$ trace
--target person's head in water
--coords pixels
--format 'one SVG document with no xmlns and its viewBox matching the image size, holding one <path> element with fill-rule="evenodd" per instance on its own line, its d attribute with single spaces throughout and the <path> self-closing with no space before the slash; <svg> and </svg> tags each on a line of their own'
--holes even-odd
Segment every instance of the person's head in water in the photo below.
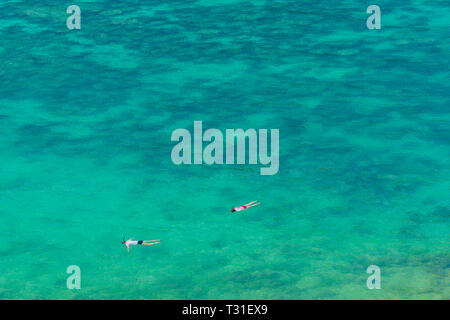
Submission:
<svg viewBox="0 0 450 320">
<path fill-rule="evenodd" d="M 235 212 L 236 211 L 234 207 L 233 209 L 232 207 L 231 212 Z"/>
<path fill-rule="evenodd" d="M 123 240 L 120 242 L 123 244 L 127 243 L 126 242 L 124 237 Z"/>
</svg>

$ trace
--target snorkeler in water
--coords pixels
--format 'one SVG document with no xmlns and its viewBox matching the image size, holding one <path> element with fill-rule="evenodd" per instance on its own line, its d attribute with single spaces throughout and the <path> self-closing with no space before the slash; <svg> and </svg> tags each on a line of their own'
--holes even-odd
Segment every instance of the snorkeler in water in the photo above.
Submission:
<svg viewBox="0 0 450 320">
<path fill-rule="evenodd" d="M 253 201 L 245 205 L 238 207 L 232 208 L 231 211 L 232 212 L 242 211 L 247 209 L 251 207 L 259 205 L 260 203 L 256 201 Z"/>
<path fill-rule="evenodd" d="M 152 245 L 160 243 L 160 240 L 139 240 L 137 241 L 132 239 L 135 237 L 133 237 L 128 240 L 125 241 L 125 238 L 123 238 L 122 244 L 125 244 L 127 248 L 128 253 L 131 245 Z"/>
</svg>

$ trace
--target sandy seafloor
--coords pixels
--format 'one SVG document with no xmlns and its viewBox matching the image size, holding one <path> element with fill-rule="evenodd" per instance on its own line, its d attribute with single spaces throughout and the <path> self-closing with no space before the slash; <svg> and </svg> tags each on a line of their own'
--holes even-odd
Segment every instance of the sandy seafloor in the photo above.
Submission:
<svg viewBox="0 0 450 320">
<path fill-rule="evenodd" d="M 444 1 L 376 1 L 382 12 L 382 30 L 367 30 L 366 23 L 368 2 L 352 1 L 169 1 L 74 1 L 0 1 L 0 299 L 450 299 L 449 219 L 450 215 L 449 132 L 449 8 Z M 171 161 L 171 132 L 178 128 L 192 129 L 194 120 L 202 120 L 204 128 L 280 128 L 280 170 L 276 176 L 260 176 L 260 165 L 174 165 Z M 66 8 L 73 3 L 81 6 L 82 30 L 66 29 Z M 139 239 L 163 239 L 159 246 L 132 248 L 130 255 L 120 243 L 123 236 Z M 66 267 L 78 264 L 82 274 L 81 290 L 66 289 Z M 381 268 L 381 290 L 366 289 L 367 267 L 374 264 Z M 232 216 L 230 207 L 258 199 L 263 205 Z"/>
</svg>

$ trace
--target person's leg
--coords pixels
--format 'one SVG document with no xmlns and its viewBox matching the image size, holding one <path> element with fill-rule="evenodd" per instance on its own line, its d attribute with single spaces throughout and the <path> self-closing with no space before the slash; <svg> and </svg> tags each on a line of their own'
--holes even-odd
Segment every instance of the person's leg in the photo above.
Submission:
<svg viewBox="0 0 450 320">
<path fill-rule="evenodd" d="M 257 201 L 253 201 L 249 203 L 244 205 L 244 206 L 248 206 L 258 201 L 256 200 Z"/>
<path fill-rule="evenodd" d="M 143 245 L 152 245 L 160 243 L 161 242 L 157 242 L 149 243 L 144 242 Z"/>
<path fill-rule="evenodd" d="M 247 206 L 248 208 L 262 204 L 260 203 L 257 203 Z"/>
</svg>

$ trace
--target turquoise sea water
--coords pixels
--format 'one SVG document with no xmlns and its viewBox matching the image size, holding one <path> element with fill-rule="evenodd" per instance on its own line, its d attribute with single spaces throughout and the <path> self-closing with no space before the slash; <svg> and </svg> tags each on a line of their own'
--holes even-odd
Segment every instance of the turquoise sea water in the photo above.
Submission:
<svg viewBox="0 0 450 320">
<path fill-rule="evenodd" d="M 60 1 L 0 1 L 0 299 L 449 299 L 450 136 L 449 35 L 450 8 L 442 1 L 409 0 L 401 1 L 251 1 L 164 1 Z M 280 128 L 280 170 L 276 176 L 260 176 L 260 165 L 174 165 L 171 160 L 171 132 L 178 128 L 193 129 L 193 120 L 202 120 L 204 128 Z M 69 31 L 66 26 L 66 8 L 74 3 L 81 7 L 82 29 Z M 382 30 L 368 30 L 366 7 L 372 3 L 381 6 Z M 66 289 L 66 267 L 78 264 L 82 273 L 81 290 Z M 133 236 L 137 239 L 162 239 L 161 245 L 133 247 L 129 255 L 120 241 Z M 368 290 L 366 267 L 373 264 L 381 268 L 381 290 Z M 232 216 L 229 208 L 258 199 L 263 205 Z"/>
</svg>

